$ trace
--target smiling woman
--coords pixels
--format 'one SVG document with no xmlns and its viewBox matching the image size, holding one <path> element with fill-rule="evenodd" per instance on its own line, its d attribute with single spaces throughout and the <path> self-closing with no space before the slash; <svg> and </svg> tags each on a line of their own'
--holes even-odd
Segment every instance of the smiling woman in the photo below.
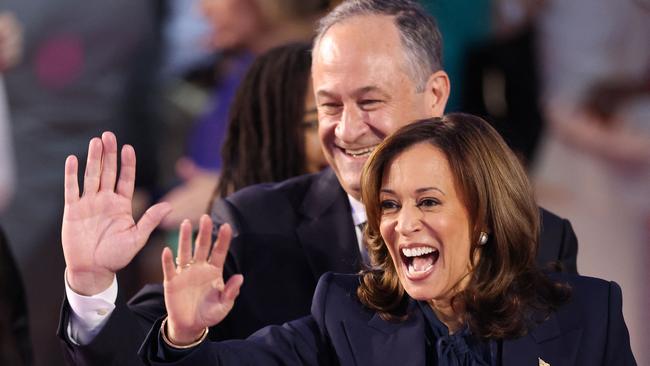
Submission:
<svg viewBox="0 0 650 366">
<path fill-rule="evenodd" d="M 467 323 L 473 333 L 485 338 L 500 338 L 525 334 L 527 310 L 533 308 L 551 312 L 567 300 L 570 291 L 566 287 L 549 281 L 535 266 L 539 225 L 538 211 L 530 185 L 523 169 L 497 132 L 478 117 L 462 114 L 451 114 L 444 117 L 422 121 L 403 128 L 376 149 L 362 175 L 362 195 L 368 215 L 367 235 L 369 253 L 374 267 L 364 273 L 358 295 L 366 305 L 377 310 L 386 318 L 399 317 L 407 293 L 412 298 L 429 302 L 438 318 L 447 320 L 451 331 Z"/>
</svg>

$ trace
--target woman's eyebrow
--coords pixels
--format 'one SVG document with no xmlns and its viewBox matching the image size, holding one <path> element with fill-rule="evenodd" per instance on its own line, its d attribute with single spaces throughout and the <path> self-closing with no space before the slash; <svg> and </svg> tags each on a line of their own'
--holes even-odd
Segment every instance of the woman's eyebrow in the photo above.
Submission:
<svg viewBox="0 0 650 366">
<path fill-rule="evenodd" d="M 424 188 L 419 188 L 414 191 L 419 194 L 427 192 L 433 190 L 437 191 L 444 195 L 446 195 L 444 191 L 436 187 L 422 187 Z M 395 191 L 389 188 L 381 188 L 379 193 L 384 193 L 395 194 Z"/>
<path fill-rule="evenodd" d="M 419 188 L 414 192 L 418 193 L 422 193 L 433 190 L 437 191 L 444 195 L 446 195 L 444 191 L 436 187 L 422 187 L 424 188 Z"/>
</svg>

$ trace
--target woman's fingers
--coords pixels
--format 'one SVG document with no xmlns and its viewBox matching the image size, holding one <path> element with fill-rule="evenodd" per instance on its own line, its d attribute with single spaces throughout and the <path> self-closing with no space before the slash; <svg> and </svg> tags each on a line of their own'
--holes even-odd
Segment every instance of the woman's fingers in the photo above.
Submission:
<svg viewBox="0 0 650 366">
<path fill-rule="evenodd" d="M 186 219 L 180 224 L 179 241 L 177 259 L 176 265 L 182 269 L 182 267 L 190 263 L 192 256 L 192 246 L 191 242 L 192 232 L 192 227 L 190 222 Z"/>
<path fill-rule="evenodd" d="M 244 280 L 242 274 L 235 274 L 229 279 L 224 286 L 222 279 L 213 280 L 212 286 L 215 291 L 215 297 L 211 304 L 212 316 L 217 319 L 222 319 L 230 312 L 239 293 Z"/>
<path fill-rule="evenodd" d="M 239 294 L 239 292 L 244 280 L 243 275 L 239 274 L 234 274 L 236 275 L 231 276 L 225 285 L 224 289 L 222 293 L 222 300 L 231 306 L 234 301 Z"/>
<path fill-rule="evenodd" d="M 100 181 L 100 190 L 105 191 L 114 191 L 117 174 L 117 141 L 115 135 L 111 132 L 104 132 L 101 137 L 103 148 Z"/>
<path fill-rule="evenodd" d="M 218 237 L 215 243 L 210 256 L 209 262 L 217 268 L 219 272 L 218 274 L 220 278 L 222 275 L 224 261 L 229 248 L 230 243 L 232 236 L 232 230 L 229 224 L 226 223 L 221 225 L 218 231 Z"/>
<path fill-rule="evenodd" d="M 161 259 L 164 278 L 164 281 L 167 282 L 171 281 L 175 277 L 176 273 L 175 268 L 172 251 L 169 247 L 165 247 L 162 253 Z"/>
<path fill-rule="evenodd" d="M 194 253 L 194 262 L 207 261 L 210 249 L 211 239 L 212 225 L 212 221 L 208 215 L 202 215 L 199 221 L 199 231 L 197 236 L 195 248 Z"/>
</svg>

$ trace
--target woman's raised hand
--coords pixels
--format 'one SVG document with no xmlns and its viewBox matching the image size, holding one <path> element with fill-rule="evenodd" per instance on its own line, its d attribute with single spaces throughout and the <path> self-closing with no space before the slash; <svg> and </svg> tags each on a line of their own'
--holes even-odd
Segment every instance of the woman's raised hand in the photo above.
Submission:
<svg viewBox="0 0 650 366">
<path fill-rule="evenodd" d="M 117 159 L 117 143 L 115 135 L 110 132 L 104 132 L 100 138 L 93 138 L 89 144 L 83 187 L 83 193 L 81 197 L 77 178 L 78 164 L 76 156 L 70 156 L 66 159 L 64 184 L 65 202 L 62 226 L 62 244 L 66 263 L 67 281 L 74 291 L 83 295 L 94 295 L 108 288 L 113 280 L 115 273 L 127 265 L 145 244 L 153 230 L 171 209 L 167 203 L 159 203 L 149 208 L 136 224 L 132 214 L 132 202 L 135 182 L 136 160 L 134 148 L 126 144 L 121 151 L 121 169 L 118 180 Z"/>
<path fill-rule="evenodd" d="M 211 250 L 211 235 L 213 224 L 208 215 L 203 215 L 200 220 L 198 233 L 193 256 L 191 241 L 192 227 L 188 220 L 181 223 L 180 228 L 178 255 L 175 262 L 170 248 L 164 248 L 162 255 L 162 263 L 164 278 L 164 287 L 165 303 L 168 314 L 167 330 L 170 341 L 177 345 L 184 345 L 189 344 L 198 339 L 206 327 L 215 325 L 222 321 L 231 310 L 243 281 L 243 275 L 233 275 L 225 284 L 223 278 L 223 266 L 233 232 L 228 224 L 224 224 L 220 227 L 217 240 Z"/>
</svg>

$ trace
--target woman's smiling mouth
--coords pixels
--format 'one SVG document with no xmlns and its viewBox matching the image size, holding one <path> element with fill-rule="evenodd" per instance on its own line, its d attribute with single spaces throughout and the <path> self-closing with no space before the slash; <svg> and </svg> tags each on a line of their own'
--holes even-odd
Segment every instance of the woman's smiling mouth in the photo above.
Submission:
<svg viewBox="0 0 650 366">
<path fill-rule="evenodd" d="M 428 276 L 433 270 L 439 258 L 439 250 L 433 247 L 420 245 L 420 246 L 403 247 L 400 251 L 402 262 L 406 270 L 405 273 L 408 278 L 412 280 L 419 280 Z"/>
</svg>

